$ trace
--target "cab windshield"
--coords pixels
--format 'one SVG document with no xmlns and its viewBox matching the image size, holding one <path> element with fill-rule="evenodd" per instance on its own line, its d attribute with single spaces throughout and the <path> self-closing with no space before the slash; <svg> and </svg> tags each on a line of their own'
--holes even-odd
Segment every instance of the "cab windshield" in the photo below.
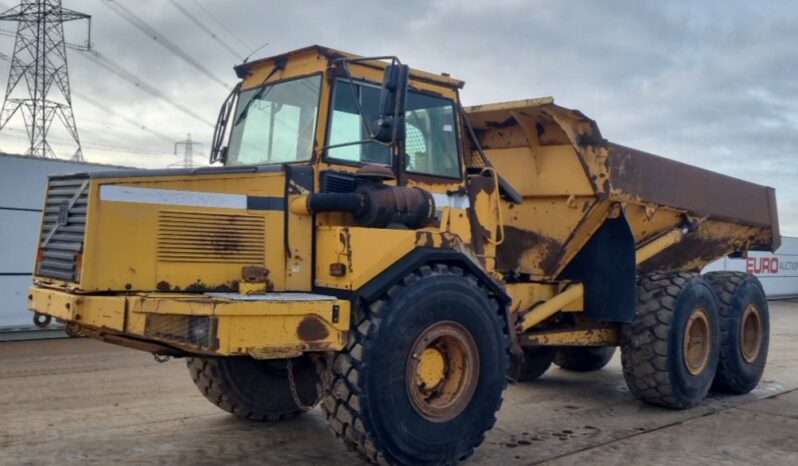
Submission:
<svg viewBox="0 0 798 466">
<path fill-rule="evenodd" d="M 311 159 L 317 117 L 321 84 L 321 74 L 307 77 L 280 82 L 240 92 L 238 105 L 231 132 L 226 165 L 241 165 L 283 163 L 305 161 Z"/>
</svg>

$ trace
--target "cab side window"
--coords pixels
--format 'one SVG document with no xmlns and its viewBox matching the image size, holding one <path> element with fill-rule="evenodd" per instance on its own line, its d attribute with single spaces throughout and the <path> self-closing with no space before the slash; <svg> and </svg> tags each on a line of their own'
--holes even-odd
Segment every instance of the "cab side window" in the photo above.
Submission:
<svg viewBox="0 0 798 466">
<path fill-rule="evenodd" d="M 407 97 L 406 112 L 406 164 L 405 168 L 408 172 L 455 178 L 461 177 L 455 126 L 454 107 L 452 100 L 409 90 Z M 359 83 L 352 84 L 347 80 L 337 80 L 333 101 L 333 109 L 327 145 L 351 144 L 340 147 L 331 147 L 327 154 L 328 158 L 357 163 L 377 163 L 390 165 L 391 160 L 390 148 L 368 140 L 368 130 L 363 124 L 363 120 L 368 122 L 376 120 L 380 91 L 378 87 Z M 358 113 L 357 102 L 364 113 L 364 119 Z"/>
<path fill-rule="evenodd" d="M 455 128 L 454 107 L 450 100 L 419 93 L 409 92 L 406 107 L 406 170 L 411 172 L 456 178 L 460 178 L 460 169 Z"/>
</svg>

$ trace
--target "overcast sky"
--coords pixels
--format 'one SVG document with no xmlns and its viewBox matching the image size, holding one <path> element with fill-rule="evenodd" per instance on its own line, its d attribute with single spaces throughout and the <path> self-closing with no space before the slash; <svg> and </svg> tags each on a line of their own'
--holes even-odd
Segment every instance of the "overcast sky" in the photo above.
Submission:
<svg viewBox="0 0 798 466">
<path fill-rule="evenodd" d="M 559 105 L 578 109 L 597 121 L 606 139 L 776 188 L 783 234 L 798 234 L 798 3 L 777 1 L 533 1 L 497 0 L 472 2 L 408 0 L 401 2 L 353 1 L 174 0 L 226 44 L 221 44 L 177 8 L 171 0 L 117 0 L 160 34 L 158 42 L 132 25 L 108 6 L 109 0 L 64 0 L 64 7 L 91 14 L 95 49 L 204 120 L 196 119 L 109 72 L 76 50 L 68 51 L 72 90 L 114 110 L 111 114 L 75 96 L 74 107 L 87 161 L 161 168 L 178 161 L 172 143 L 191 133 L 206 153 L 218 107 L 236 80 L 231 67 L 263 42 L 270 43 L 254 57 L 271 55 L 316 43 L 365 55 L 395 54 L 411 66 L 433 72 L 447 72 L 467 82 L 461 96 L 467 105 L 551 95 Z M 0 135 L 0 151 L 25 151 L 22 120 L 16 119 Z M 165 37 L 212 73 L 214 80 L 162 46 Z M 72 24 L 67 29 L 67 41 L 81 45 L 85 39 L 85 24 Z M 0 54 L 13 54 L 13 38 L 0 35 Z M 0 59 L 0 85 L 5 88 L 9 63 Z M 68 158 L 72 152 L 68 146 L 54 145 L 60 156 Z M 15 5 L 15 0 L 0 0 L 0 10 Z M 0 30 L 16 30 L 14 23 L 0 23 Z"/>
</svg>

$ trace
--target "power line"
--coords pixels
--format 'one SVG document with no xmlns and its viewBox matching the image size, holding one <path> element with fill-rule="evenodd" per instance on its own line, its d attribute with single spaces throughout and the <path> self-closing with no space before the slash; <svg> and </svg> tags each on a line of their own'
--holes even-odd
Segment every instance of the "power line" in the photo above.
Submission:
<svg viewBox="0 0 798 466">
<path fill-rule="evenodd" d="M 80 99 L 112 115 L 117 117 L 142 130 L 150 133 L 162 139 L 171 143 L 176 139 L 158 131 L 141 124 L 134 119 L 126 116 L 95 100 L 83 94 L 73 90 L 73 94 Z"/>
<path fill-rule="evenodd" d="M 175 0 L 170 0 L 174 7 L 177 9 L 192 22 L 206 33 L 218 43 L 232 54 L 235 58 L 239 60 L 244 56 L 231 47 L 224 41 L 215 34 L 215 33 Z"/>
<path fill-rule="evenodd" d="M 95 49 L 85 50 L 84 55 L 91 59 L 95 64 L 116 75 L 134 86 L 167 103 L 189 116 L 201 122 L 210 127 L 215 127 L 214 123 L 198 114 L 185 106 L 167 96 L 155 87 L 138 77 Z"/>
<path fill-rule="evenodd" d="M 193 0 L 193 3 L 209 17 L 218 25 L 235 39 L 247 50 L 251 50 L 252 46 L 243 41 L 238 35 L 219 20 L 216 16 L 200 3 L 199 4 L 198 0 Z"/>
<path fill-rule="evenodd" d="M 71 94 L 86 102 L 91 105 L 96 107 L 105 112 L 117 117 L 142 130 L 150 133 L 172 143 L 176 138 L 169 136 L 147 127 L 141 124 L 137 121 L 120 113 L 115 111 L 109 107 L 79 92 L 72 90 Z M 5 60 L 9 58 L 0 54 L 0 59 Z"/>
<path fill-rule="evenodd" d="M 229 84 L 219 78 L 201 64 L 192 58 L 190 54 L 186 52 L 136 15 L 130 10 L 114 0 L 102 0 L 102 3 L 108 7 L 122 18 L 160 44 L 165 48 L 185 61 L 209 78 L 227 89 L 230 88 Z"/>
<path fill-rule="evenodd" d="M 109 58 L 94 47 L 89 48 L 80 45 L 67 42 L 66 47 L 80 52 L 99 66 L 116 75 L 136 87 L 160 99 L 186 114 L 210 127 L 215 127 L 214 123 L 198 114 L 185 106 L 168 97 L 154 86 L 148 83 Z M 16 33 L 0 28 L 0 35 L 14 38 Z M 0 52 L 0 58 L 6 56 Z"/>
<path fill-rule="evenodd" d="M 103 142 L 87 141 L 83 140 L 81 144 L 85 147 L 100 149 L 109 151 L 133 153 L 138 154 L 165 155 L 170 155 L 169 153 L 163 150 L 159 151 L 147 149 L 141 149 L 109 144 Z M 27 139 L 27 133 L 23 130 L 21 130 L 14 128 L 7 129 L 13 133 L 23 133 L 21 134 L 11 134 L 8 136 L 19 139 Z M 54 136 L 50 136 L 55 145 L 59 145 L 71 143 L 72 139 Z M 84 133 L 91 134 L 91 133 L 83 130 Z"/>
</svg>

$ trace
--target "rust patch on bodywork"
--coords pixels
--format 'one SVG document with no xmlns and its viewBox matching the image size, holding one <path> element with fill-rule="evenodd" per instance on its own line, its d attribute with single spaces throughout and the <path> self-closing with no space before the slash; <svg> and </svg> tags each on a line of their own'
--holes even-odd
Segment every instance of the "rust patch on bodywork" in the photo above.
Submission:
<svg viewBox="0 0 798 466">
<path fill-rule="evenodd" d="M 318 318 L 314 316 L 308 316 L 303 319 L 297 328 L 297 336 L 304 341 L 315 341 L 325 339 L 330 335 L 326 325 Z"/>
<path fill-rule="evenodd" d="M 239 291 L 239 281 L 232 281 L 227 283 L 216 285 L 209 285 L 199 281 L 187 286 L 185 289 L 186 292 L 196 292 L 200 293 L 207 292 L 231 292 L 235 293 Z"/>
<path fill-rule="evenodd" d="M 256 266 L 246 266 L 242 268 L 242 280 L 249 282 L 263 282 L 265 283 L 269 274 L 269 270 L 264 267 Z"/>
<path fill-rule="evenodd" d="M 416 237 L 417 237 L 416 242 L 417 245 L 423 247 L 434 247 L 434 240 L 433 236 L 431 232 L 417 232 Z"/>
<path fill-rule="evenodd" d="M 729 222 L 724 222 L 707 219 L 698 224 L 697 230 L 684 236 L 682 240 L 674 244 L 639 265 L 639 272 L 644 273 L 659 270 L 699 270 L 704 266 L 718 258 L 739 251 L 750 250 L 749 245 L 767 243 L 768 232 L 758 227 L 742 225 Z"/>
<path fill-rule="evenodd" d="M 477 215 L 475 207 L 477 202 L 477 198 L 480 193 L 492 194 L 495 188 L 495 184 L 492 178 L 481 176 L 470 176 L 468 179 L 467 190 L 467 194 L 471 207 L 467 212 L 471 231 L 471 241 L 473 251 L 478 255 L 484 254 L 484 243 L 485 239 L 490 239 L 492 235 L 490 231 L 482 225 Z"/>
<path fill-rule="evenodd" d="M 700 264 L 707 263 L 725 255 L 728 251 L 728 246 L 727 242 L 721 239 L 714 239 L 702 238 L 695 235 L 689 235 L 678 243 L 662 251 L 643 263 L 639 267 L 639 273 L 644 274 L 660 270 L 681 270 L 693 262 Z M 698 268 L 698 266 L 690 268 Z"/>
<path fill-rule="evenodd" d="M 462 242 L 457 234 L 446 232 L 437 233 L 424 231 L 420 231 L 416 233 L 416 245 L 420 247 L 429 247 L 462 250 Z"/>
<path fill-rule="evenodd" d="M 539 264 L 545 273 L 551 274 L 559 263 L 564 251 L 562 245 L 552 238 L 546 237 L 536 232 L 508 225 L 504 227 L 505 240 L 497 249 L 497 268 L 504 271 L 515 271 L 521 269 L 523 257 L 531 251 L 537 249 L 540 253 L 540 260 Z"/>
</svg>

